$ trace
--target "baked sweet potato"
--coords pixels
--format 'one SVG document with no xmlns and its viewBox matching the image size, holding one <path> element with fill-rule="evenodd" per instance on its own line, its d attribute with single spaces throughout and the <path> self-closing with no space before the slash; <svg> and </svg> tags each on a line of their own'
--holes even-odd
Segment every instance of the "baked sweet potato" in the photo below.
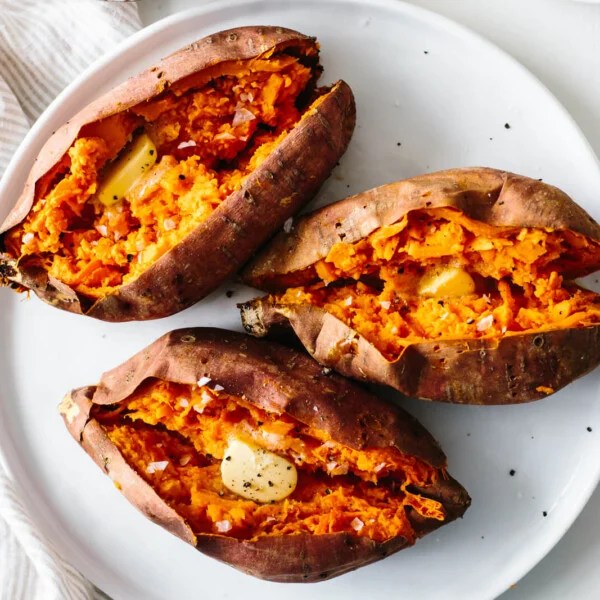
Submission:
<svg viewBox="0 0 600 600">
<path fill-rule="evenodd" d="M 431 435 L 410 415 L 370 394 L 356 384 L 327 371 L 303 353 L 241 334 L 215 329 L 196 328 L 170 332 L 120 366 L 104 374 L 97 386 L 80 388 L 65 397 L 60 408 L 69 431 L 135 507 L 152 520 L 209 555 L 257 577 L 284 582 L 318 581 L 342 574 L 413 544 L 419 537 L 463 515 L 471 500 L 465 490 L 446 473 L 446 458 Z M 223 470 L 233 458 L 232 442 L 257 446 L 261 455 L 273 456 L 297 475 L 295 489 L 276 500 L 258 502 L 231 491 Z M 242 494 L 253 491 L 255 484 L 262 481 L 265 490 L 281 490 L 280 481 L 260 479 L 262 473 L 247 472 L 236 482 Z"/>
<path fill-rule="evenodd" d="M 55 307 L 109 321 L 143 320 L 163 317 L 184 309 L 205 296 L 239 269 L 265 240 L 315 194 L 345 150 L 355 125 L 355 107 L 351 89 L 342 81 L 321 90 L 315 87 L 321 71 L 317 41 L 298 32 L 276 27 L 245 27 L 221 32 L 191 44 L 94 101 L 53 134 L 37 157 L 21 195 L 0 230 L 0 283 L 31 290 Z"/>
<path fill-rule="evenodd" d="M 243 272 L 245 282 L 272 294 L 241 306 L 245 330 L 259 336 L 291 329 L 316 360 L 350 377 L 385 384 L 413 397 L 446 402 L 473 404 L 505 404 L 526 402 L 546 397 L 597 366 L 600 361 L 600 296 L 573 283 L 573 279 L 592 273 L 600 267 L 600 226 L 580 207 L 556 187 L 518 175 L 485 168 L 469 168 L 434 173 L 379 187 L 326 207 L 298 220 L 290 233 L 283 232 Z"/>
</svg>

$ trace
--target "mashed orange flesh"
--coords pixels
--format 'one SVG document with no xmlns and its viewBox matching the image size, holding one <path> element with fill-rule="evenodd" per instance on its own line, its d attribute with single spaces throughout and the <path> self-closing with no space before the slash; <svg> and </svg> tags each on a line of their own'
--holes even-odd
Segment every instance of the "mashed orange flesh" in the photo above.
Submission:
<svg viewBox="0 0 600 600">
<path fill-rule="evenodd" d="M 412 485 L 426 485 L 434 482 L 445 473 L 391 447 L 356 450 L 333 441 L 325 432 L 308 427 L 288 416 L 267 412 L 240 398 L 203 387 L 150 380 L 119 406 L 95 407 L 94 417 L 103 425 L 109 437 L 127 461 L 154 489 L 162 499 L 184 517 L 196 534 L 205 533 L 221 534 L 242 539 L 301 533 L 319 534 L 349 532 L 381 541 L 400 535 L 413 542 L 416 537 L 407 516 L 407 509 L 429 518 L 445 520 L 444 509 L 439 502 L 410 491 Z M 220 464 L 231 436 L 257 445 L 285 457 L 297 466 L 298 484 L 294 492 L 283 500 L 263 505 L 240 497 L 224 486 L 220 473 Z M 164 470 L 149 469 L 149 465 L 165 462 Z"/>
<path fill-rule="evenodd" d="M 412 211 L 399 222 L 379 229 L 356 243 L 336 243 L 327 256 L 304 274 L 310 285 L 289 288 L 283 294 L 272 296 L 271 300 L 283 304 L 310 304 L 324 308 L 370 341 L 390 360 L 396 359 L 408 345 L 422 341 L 486 338 L 557 329 L 588 326 L 600 322 L 600 296 L 564 281 L 561 273 L 600 264 L 600 244 L 572 231 L 528 228 L 493 227 L 471 219 L 451 208 Z M 448 266 L 457 267 L 467 272 L 475 282 L 475 293 L 457 297 L 431 297 L 418 294 L 419 283 L 425 274 Z"/>
<path fill-rule="evenodd" d="M 179 95 L 169 91 L 116 115 L 83 127 L 77 139 L 57 166 L 37 184 L 35 202 L 26 220 L 7 234 L 5 245 L 11 255 L 27 263 L 42 266 L 53 276 L 86 297 L 98 298 L 133 280 L 207 218 L 224 199 L 241 186 L 245 178 L 257 168 L 302 117 L 298 99 L 313 80 L 314 72 L 301 58 L 285 54 L 229 64 L 224 75 Z M 95 196 L 107 167 L 142 130 L 149 136 L 157 147 L 157 164 L 140 178 L 123 199 L 107 207 Z"/>
</svg>

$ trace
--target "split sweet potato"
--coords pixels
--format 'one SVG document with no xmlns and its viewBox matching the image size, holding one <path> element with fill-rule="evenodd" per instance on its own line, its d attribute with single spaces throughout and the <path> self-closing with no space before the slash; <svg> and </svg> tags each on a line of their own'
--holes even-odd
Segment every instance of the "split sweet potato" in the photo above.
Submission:
<svg viewBox="0 0 600 600">
<path fill-rule="evenodd" d="M 321 69 L 316 39 L 279 27 L 244 27 L 214 34 L 189 45 L 91 103 L 51 136 L 35 161 L 20 198 L 0 228 L 0 283 L 33 292 L 50 304 L 66 310 L 109 321 L 143 320 L 163 317 L 179 311 L 200 300 L 240 268 L 269 236 L 314 196 L 346 148 L 354 128 L 355 108 L 351 90 L 342 80 L 328 88 L 316 88 Z"/>
<path fill-rule="evenodd" d="M 421 536 L 461 516 L 470 504 L 468 493 L 446 473 L 446 458 L 431 435 L 410 415 L 322 367 L 306 355 L 289 348 L 228 331 L 196 328 L 171 332 L 101 378 L 98 385 L 78 389 L 67 395 L 59 408 L 71 434 L 129 500 L 148 517 L 203 552 L 255 576 L 281 582 L 320 581 L 355 569 L 413 544 Z M 232 492 L 224 478 L 223 464 L 233 457 L 227 449 L 232 440 L 257 447 L 261 455 L 275 455 L 297 473 L 297 483 L 284 499 L 261 503 Z M 261 473 L 242 475 L 242 491 L 261 481 Z M 266 491 L 278 485 L 278 481 L 264 481 Z"/>
<path fill-rule="evenodd" d="M 247 331 L 259 337 L 291 329 L 315 359 L 349 377 L 385 384 L 413 397 L 447 402 L 473 404 L 504 404 L 526 402 L 546 397 L 597 366 L 600 361 L 600 295 L 579 286 L 573 280 L 600 269 L 600 226 L 565 193 L 541 181 L 492 169 L 472 168 L 432 173 L 366 191 L 298 219 L 289 233 L 283 232 L 244 270 L 243 279 L 248 284 L 272 293 L 242 306 L 242 319 Z"/>
</svg>

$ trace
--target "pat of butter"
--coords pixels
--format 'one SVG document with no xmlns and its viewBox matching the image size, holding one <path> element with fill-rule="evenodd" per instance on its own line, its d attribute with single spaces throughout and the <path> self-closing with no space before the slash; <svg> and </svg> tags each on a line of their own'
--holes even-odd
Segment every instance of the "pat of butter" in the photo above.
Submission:
<svg viewBox="0 0 600 600">
<path fill-rule="evenodd" d="M 262 503 L 266 503 L 284 499 L 293 492 L 297 484 L 297 471 L 294 465 L 286 459 L 265 449 L 255 445 L 234 438 L 229 441 L 221 466 L 221 472 L 223 483 L 229 490 L 247 499 Z"/>
<path fill-rule="evenodd" d="M 425 273 L 419 282 L 417 291 L 421 295 L 439 297 L 458 297 L 475 293 L 475 284 L 473 279 L 465 270 L 455 267 L 443 267 L 445 268 L 434 269 Z"/>
<path fill-rule="evenodd" d="M 157 162 L 157 151 L 154 144 L 147 134 L 143 133 L 135 138 L 128 148 L 108 167 L 97 193 L 98 198 L 104 205 L 108 206 L 117 202 L 123 198 L 143 174 L 151 168 Z"/>
</svg>

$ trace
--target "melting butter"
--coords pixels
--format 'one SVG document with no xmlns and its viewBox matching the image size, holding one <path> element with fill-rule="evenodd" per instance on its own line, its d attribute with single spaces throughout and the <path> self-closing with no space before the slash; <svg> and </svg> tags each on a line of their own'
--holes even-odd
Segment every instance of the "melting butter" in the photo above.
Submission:
<svg viewBox="0 0 600 600">
<path fill-rule="evenodd" d="M 262 503 L 267 503 L 284 499 L 293 492 L 297 484 L 297 471 L 293 463 L 278 455 L 256 445 L 232 438 L 227 446 L 221 466 L 221 474 L 224 485 L 231 491 L 244 498 Z"/>
</svg>

